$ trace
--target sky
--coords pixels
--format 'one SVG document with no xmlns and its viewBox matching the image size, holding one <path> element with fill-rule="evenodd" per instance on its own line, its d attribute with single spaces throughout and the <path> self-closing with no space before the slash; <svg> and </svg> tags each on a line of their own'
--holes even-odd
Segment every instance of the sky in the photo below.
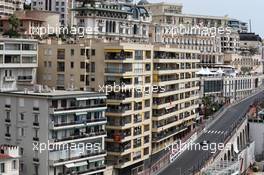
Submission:
<svg viewBox="0 0 264 175">
<path fill-rule="evenodd" d="M 228 15 L 229 17 L 238 19 L 247 22 L 251 19 L 252 27 L 252 32 L 254 32 L 262 37 L 264 37 L 264 0 L 167 0 L 163 2 L 181 3 L 183 6 L 183 13 L 193 14 L 208 15 L 221 16 Z M 149 0 L 149 2 L 161 2 L 161 0 Z"/>
</svg>

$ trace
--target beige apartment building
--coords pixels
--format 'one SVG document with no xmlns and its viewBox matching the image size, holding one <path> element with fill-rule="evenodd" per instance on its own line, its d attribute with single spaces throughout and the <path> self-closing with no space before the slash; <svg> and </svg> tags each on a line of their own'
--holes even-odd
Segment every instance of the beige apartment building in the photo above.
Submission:
<svg viewBox="0 0 264 175">
<path fill-rule="evenodd" d="M 71 43 L 59 42 L 54 40 L 39 45 L 39 65 L 38 80 L 40 84 L 44 84 L 59 89 L 72 89 L 104 91 L 108 90 L 107 109 L 106 113 L 107 119 L 107 136 L 106 141 L 107 159 L 108 165 L 113 165 L 115 174 L 130 174 L 132 168 L 140 166 L 145 166 L 151 155 L 164 149 L 165 145 L 183 137 L 193 129 L 196 118 L 197 101 L 199 97 L 198 92 L 198 80 L 195 75 L 199 61 L 198 57 L 200 52 L 184 49 L 180 49 L 172 47 L 167 47 L 157 44 L 144 44 L 120 42 L 105 43 L 95 40 L 88 40 Z"/>
</svg>

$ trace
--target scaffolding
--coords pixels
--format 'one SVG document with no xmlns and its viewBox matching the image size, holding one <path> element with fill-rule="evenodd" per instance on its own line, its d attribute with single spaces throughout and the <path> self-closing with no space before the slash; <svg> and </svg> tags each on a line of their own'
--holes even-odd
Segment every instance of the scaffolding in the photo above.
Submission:
<svg viewBox="0 0 264 175">
<path fill-rule="evenodd" d="M 230 161 L 222 160 L 220 161 L 218 161 L 209 166 L 204 170 L 202 171 L 202 175 L 240 175 L 240 164 L 238 160 L 234 161 Z"/>
</svg>

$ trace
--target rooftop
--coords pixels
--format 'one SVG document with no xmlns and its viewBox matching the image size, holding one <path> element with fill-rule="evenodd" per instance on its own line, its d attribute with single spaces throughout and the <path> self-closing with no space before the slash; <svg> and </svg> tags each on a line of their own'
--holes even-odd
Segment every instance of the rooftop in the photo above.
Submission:
<svg viewBox="0 0 264 175">
<path fill-rule="evenodd" d="M 38 91 L 28 91 L 24 90 L 26 91 L 21 91 L 5 92 L 1 92 L 0 95 L 9 96 L 24 96 L 42 98 L 59 98 L 72 97 L 72 96 L 76 98 L 79 97 L 93 97 L 98 96 L 96 97 L 106 96 L 104 95 L 106 94 L 97 92 L 82 91 L 78 91 L 54 90 L 49 90 L 51 91 L 44 90 L 40 92 Z"/>
</svg>

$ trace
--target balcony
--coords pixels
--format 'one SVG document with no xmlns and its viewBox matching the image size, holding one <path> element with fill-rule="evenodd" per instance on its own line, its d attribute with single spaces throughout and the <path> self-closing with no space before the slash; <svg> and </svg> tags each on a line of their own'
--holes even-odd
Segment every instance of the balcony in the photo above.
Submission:
<svg viewBox="0 0 264 175">
<path fill-rule="evenodd" d="M 4 81 L 8 82 L 12 82 L 16 80 L 15 77 L 6 77 L 8 76 L 4 77 Z"/>
<path fill-rule="evenodd" d="M 53 138 L 54 142 L 61 142 L 74 141 L 78 141 L 80 139 L 87 139 L 87 138 L 89 139 L 91 137 L 101 136 L 106 135 L 106 132 L 102 130 L 97 132 L 91 133 L 84 133 L 80 135 L 74 135 L 64 138 L 59 138 L 61 139 L 55 138 Z"/>
<path fill-rule="evenodd" d="M 182 127 L 173 128 L 173 129 L 168 131 L 164 131 L 160 133 L 159 133 L 155 136 L 153 136 L 153 142 L 159 142 L 168 138 L 181 132 L 188 129 L 186 126 L 180 126 Z"/>
<path fill-rule="evenodd" d="M 79 162 L 79 159 L 86 160 L 91 157 L 100 156 L 102 156 L 106 154 L 106 151 L 102 151 L 104 150 L 101 151 L 89 153 L 87 153 L 84 155 L 77 156 L 75 157 L 65 158 L 57 160 L 50 160 L 50 164 L 54 166 L 58 166 L 66 164 L 66 163 L 75 162 L 78 160 Z"/>
<path fill-rule="evenodd" d="M 64 123 L 51 123 L 50 128 L 51 129 L 63 129 L 75 127 L 81 126 L 79 127 L 85 126 L 99 124 L 105 124 L 106 122 L 106 118 L 100 118 L 96 119 L 93 119 L 81 121 L 76 121 Z"/>
<path fill-rule="evenodd" d="M 95 105 L 91 106 L 93 105 L 81 106 L 72 106 L 61 108 L 50 107 L 52 108 L 54 112 L 62 111 L 73 110 L 79 110 L 84 109 L 99 108 L 106 107 L 106 105 L 104 104 L 98 104 L 96 105 Z"/>
<path fill-rule="evenodd" d="M 107 68 L 105 69 L 105 73 L 117 74 L 121 74 L 132 73 L 132 68 L 121 68 L 121 69 L 117 67 L 118 68 Z"/>
<path fill-rule="evenodd" d="M 123 54 L 121 53 L 107 53 L 105 57 L 105 60 L 111 60 L 115 61 L 118 60 L 116 61 L 127 60 L 132 60 L 133 56 L 132 52 L 124 52 Z"/>
<path fill-rule="evenodd" d="M 107 166 L 103 165 L 101 166 L 90 168 L 88 170 L 80 171 L 76 172 L 78 173 L 70 172 L 66 174 L 69 175 L 67 174 L 73 175 L 86 175 L 88 172 L 88 174 L 92 172 L 95 172 L 99 173 L 100 169 L 102 173 L 106 167 Z"/>
<path fill-rule="evenodd" d="M 131 111 L 132 109 L 132 107 L 130 106 L 117 106 L 117 108 L 112 107 L 108 107 L 107 110 L 108 113 L 124 113 L 128 111 Z"/>
<path fill-rule="evenodd" d="M 32 76 L 18 76 L 18 82 L 30 82 L 34 79 L 33 78 Z"/>
</svg>

